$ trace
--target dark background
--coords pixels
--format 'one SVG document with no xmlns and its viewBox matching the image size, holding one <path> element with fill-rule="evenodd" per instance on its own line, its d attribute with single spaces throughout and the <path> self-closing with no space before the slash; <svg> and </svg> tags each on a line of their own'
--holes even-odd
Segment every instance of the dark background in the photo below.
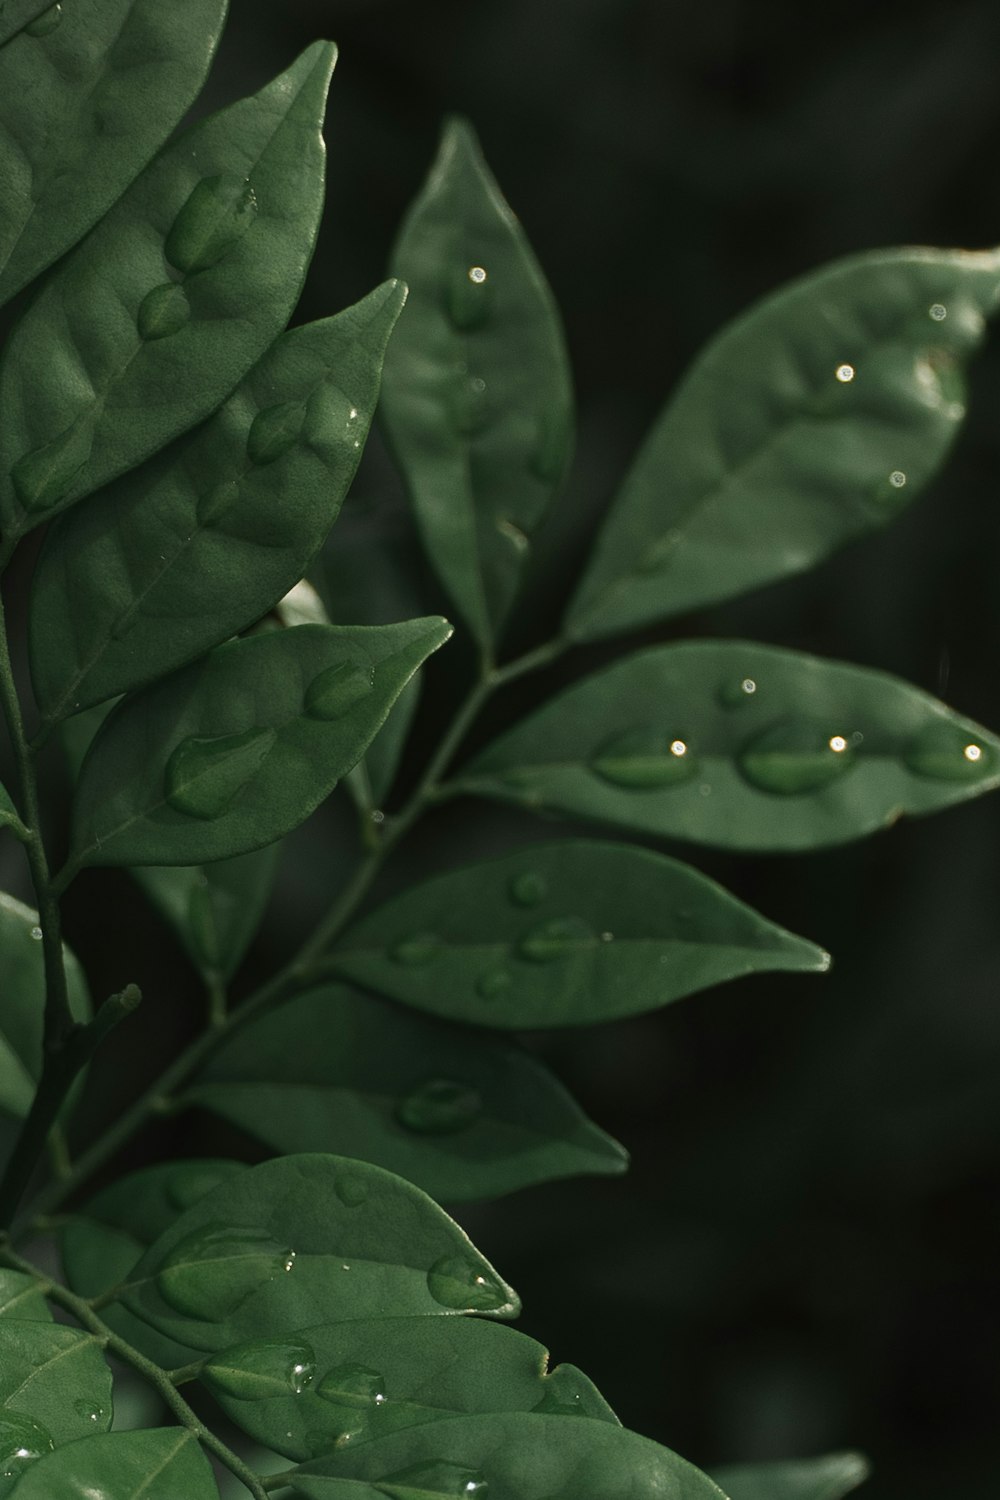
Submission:
<svg viewBox="0 0 1000 1500">
<path fill-rule="evenodd" d="M 542 1187 L 458 1215 L 525 1300 L 521 1327 L 591 1374 L 626 1423 L 704 1464 L 863 1447 L 875 1460 L 871 1500 L 984 1500 L 997 1494 L 998 1241 L 1000 803 L 994 797 L 829 854 L 737 860 L 694 849 L 678 850 L 773 918 L 830 948 L 836 964 L 826 979 L 767 978 L 717 990 L 651 1017 L 539 1043 L 590 1113 L 634 1152 L 628 1178 Z M 640 435 L 693 354 L 724 321 L 779 283 L 841 253 L 900 242 L 980 247 L 1000 241 L 1000 8 L 991 0 L 812 7 L 786 0 L 544 0 L 236 0 L 205 105 L 214 107 L 257 87 L 317 35 L 341 44 L 329 115 L 329 210 L 301 315 L 322 316 L 356 299 L 382 278 L 398 221 L 425 174 L 445 112 L 468 114 L 562 306 L 578 387 L 580 439 L 574 473 L 551 534 L 540 598 L 557 598 Z M 973 370 L 970 417 L 944 475 L 890 531 L 842 553 L 816 572 L 641 638 L 743 634 L 903 674 L 994 729 L 1000 726 L 997 491 L 1000 347 L 995 338 Z M 197 987 L 123 875 L 85 877 L 68 902 L 68 934 L 93 965 L 98 993 L 139 978 L 147 991 L 143 1039 L 118 1037 L 90 1118 L 104 1120 L 197 1017 Z M 293 841 L 258 961 L 272 962 L 329 884 L 334 807 Z M 499 847 L 523 826 L 510 813 L 458 808 L 437 823 L 431 858 L 438 865 Z M 340 526 L 406 532 L 398 482 L 375 442 Z M 158 1151 L 244 1148 L 201 1116 L 161 1128 Z M 429 722 L 463 665 L 460 648 L 431 685 Z M 526 704 L 560 677 L 523 687 Z M 430 581 L 425 605 L 448 609 Z"/>
</svg>

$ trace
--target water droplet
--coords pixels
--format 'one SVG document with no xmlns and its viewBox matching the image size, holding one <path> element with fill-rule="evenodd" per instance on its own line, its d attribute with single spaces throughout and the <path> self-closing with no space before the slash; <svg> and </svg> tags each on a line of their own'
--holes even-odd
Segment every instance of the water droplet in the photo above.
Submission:
<svg viewBox="0 0 1000 1500">
<path fill-rule="evenodd" d="M 330 1369 L 316 1387 L 315 1394 L 332 1405 L 355 1410 L 363 1410 L 379 1406 L 386 1402 L 384 1375 L 374 1369 L 355 1363 L 346 1363 Z"/>
<path fill-rule="evenodd" d="M 398 1104 L 395 1111 L 396 1121 L 409 1130 L 420 1135 L 438 1135 L 451 1134 L 469 1127 L 482 1113 L 482 1101 L 478 1091 L 471 1086 L 447 1079 L 431 1079 L 412 1089 Z"/>
<path fill-rule="evenodd" d="M 485 425 L 489 414 L 486 382 L 480 378 L 460 374 L 455 380 L 448 399 L 448 406 L 451 422 L 456 432 L 463 436 L 472 436 L 481 431 Z"/>
<path fill-rule="evenodd" d="M 199 496 L 196 502 L 196 516 L 199 526 L 206 527 L 214 525 L 238 500 L 240 493 L 240 486 L 238 480 L 227 480 L 215 486 L 205 494 Z"/>
<path fill-rule="evenodd" d="M 835 373 L 837 381 L 843 384 L 850 383 L 855 377 L 855 367 L 848 363 L 842 363 L 836 369 Z"/>
<path fill-rule="evenodd" d="M 510 898 L 514 904 L 524 907 L 535 907 L 548 895 L 548 881 L 537 871 L 525 871 L 511 879 L 509 886 Z"/>
<path fill-rule="evenodd" d="M 942 720 L 926 727 L 913 739 L 904 752 L 905 763 L 915 774 L 934 779 L 955 782 L 977 782 L 994 772 L 997 757 L 992 747 L 984 744 L 958 725 Z"/>
<path fill-rule="evenodd" d="M 350 1208 L 358 1207 L 365 1203 L 369 1196 L 369 1185 L 361 1176 L 347 1172 L 338 1172 L 335 1178 L 334 1185 L 335 1193 L 343 1205 Z"/>
<path fill-rule="evenodd" d="M 323 670 L 312 679 L 305 691 L 303 707 L 309 717 L 327 722 L 332 722 L 346 715 L 367 697 L 374 684 L 375 668 L 366 668 L 351 662 L 341 662 Z"/>
<path fill-rule="evenodd" d="M 486 281 L 488 274 L 485 268 L 477 265 L 470 267 L 467 274 L 470 281 L 479 286 Z"/>
<path fill-rule="evenodd" d="M 589 766 L 593 773 L 613 785 L 629 790 L 653 790 L 672 787 L 688 782 L 699 773 L 698 762 L 687 741 L 680 737 L 668 737 L 651 728 L 637 728 L 615 736 L 601 747 Z"/>
<path fill-rule="evenodd" d="M 893 488 L 898 489 L 903 488 L 907 481 L 907 476 L 902 470 L 893 470 L 889 476 L 889 483 Z"/>
<path fill-rule="evenodd" d="M 614 937 L 613 932 L 605 930 L 600 933 L 600 939 L 602 943 L 609 943 L 613 941 Z"/>
<path fill-rule="evenodd" d="M 164 250 L 167 259 L 181 274 L 194 274 L 208 269 L 228 255 L 253 223 L 258 211 L 255 193 L 248 180 L 230 172 L 202 179 L 194 188 L 176 217 L 166 239 Z"/>
<path fill-rule="evenodd" d="M 20 1474 L 30 1462 L 53 1450 L 54 1444 L 51 1436 L 45 1427 L 31 1418 L 7 1409 L 0 1409 L 0 1475 L 5 1478 L 12 1478 Z"/>
<path fill-rule="evenodd" d="M 84 1421 L 95 1425 L 99 1424 L 105 1415 L 105 1411 L 102 1406 L 84 1398 L 79 1398 L 73 1401 L 74 1410 Z"/>
<path fill-rule="evenodd" d="M 758 686 L 756 679 L 750 676 L 744 676 L 723 685 L 719 690 L 718 697 L 721 704 L 726 707 L 740 707 L 752 701 L 757 694 Z"/>
<path fill-rule="evenodd" d="M 434 933 L 422 932 L 405 937 L 392 945 L 390 952 L 393 959 L 406 967 L 421 967 L 433 961 L 441 952 L 443 945 L 440 939 Z"/>
<path fill-rule="evenodd" d="M 395 1500 L 428 1500 L 439 1495 L 447 1500 L 485 1500 L 487 1481 L 481 1473 L 450 1461 L 432 1460 L 419 1463 L 380 1479 L 377 1488 Z"/>
<path fill-rule="evenodd" d="M 171 1173 L 166 1185 L 166 1195 L 171 1205 L 180 1212 L 187 1210 L 232 1175 L 232 1170 L 207 1163 L 194 1162 L 177 1166 Z"/>
<path fill-rule="evenodd" d="M 43 932 L 40 926 L 36 925 L 30 929 L 30 937 L 36 941 L 41 941 L 43 937 Z"/>
<path fill-rule="evenodd" d="M 750 741 L 739 757 L 739 767 L 747 781 L 760 790 L 781 795 L 793 795 L 818 790 L 834 781 L 854 764 L 854 751 L 847 737 L 811 720 L 788 719 L 774 724 Z"/>
<path fill-rule="evenodd" d="M 250 1341 L 230 1348 L 208 1360 L 200 1376 L 211 1388 L 222 1391 L 238 1400 L 265 1400 L 300 1395 L 312 1386 L 315 1375 L 315 1353 L 311 1345 L 303 1341 L 274 1338 Z"/>
<path fill-rule="evenodd" d="M 276 741 L 277 735 L 273 729 L 256 728 L 237 734 L 212 737 L 188 737 L 178 744 L 167 761 L 164 783 L 166 801 L 175 811 L 205 820 L 219 818 L 257 774 Z"/>
<path fill-rule="evenodd" d="M 157 286 L 147 293 L 140 304 L 137 315 L 137 326 L 140 337 L 147 342 L 170 336 L 180 331 L 190 319 L 191 309 L 183 287 L 175 282 L 168 282 Z"/>
<path fill-rule="evenodd" d="M 377 825 L 382 825 L 385 821 L 385 814 L 383 810 L 379 809 L 373 809 L 370 814 L 370 819 L 373 824 Z"/>
<path fill-rule="evenodd" d="M 250 462 L 258 467 L 273 463 L 291 449 L 298 441 L 306 415 L 306 406 L 299 402 L 283 402 L 259 411 L 253 421 L 247 439 L 247 452 Z"/>
<path fill-rule="evenodd" d="M 62 4 L 57 2 L 25 27 L 26 34 L 34 38 L 41 38 L 49 34 L 58 27 L 62 19 Z"/>
<path fill-rule="evenodd" d="M 513 975 L 507 970 L 497 967 L 485 971 L 477 978 L 475 988 L 480 997 L 488 1000 L 497 998 L 508 990 L 513 982 Z"/>
<path fill-rule="evenodd" d="M 486 321 L 492 305 L 493 291 L 485 268 L 476 265 L 458 270 L 450 278 L 447 293 L 447 309 L 453 325 L 460 330 L 471 330 L 480 326 Z"/>
<path fill-rule="evenodd" d="M 928 311 L 930 318 L 936 322 L 944 321 L 947 316 L 947 310 L 946 306 L 940 303 L 934 303 L 929 307 Z"/>
<path fill-rule="evenodd" d="M 582 951 L 592 949 L 596 941 L 595 934 L 583 919 L 575 916 L 569 916 L 552 919 L 538 924 L 523 937 L 518 945 L 518 951 L 521 957 L 533 962 L 543 963 L 556 961 Z"/>
<path fill-rule="evenodd" d="M 24 455 L 15 463 L 11 471 L 11 480 L 19 502 L 27 511 L 42 511 L 59 502 L 70 489 L 75 478 L 88 461 L 92 450 L 96 413 L 92 410 L 79 418 L 69 427 L 48 442 Z"/>
<path fill-rule="evenodd" d="M 427 1280 L 430 1294 L 440 1305 L 454 1310 L 495 1311 L 507 1305 L 508 1299 L 506 1292 L 483 1263 L 464 1255 L 456 1254 L 440 1257 L 428 1271 Z"/>
<path fill-rule="evenodd" d="M 165 1257 L 156 1278 L 159 1291 L 167 1302 L 183 1315 L 207 1321 L 222 1321 L 268 1281 L 285 1272 L 293 1260 L 288 1250 L 278 1245 L 266 1231 L 209 1223 L 182 1238 Z"/>
<path fill-rule="evenodd" d="M 563 1399 L 549 1388 L 531 1410 L 551 1415 L 583 1415 L 580 1393 L 573 1393 L 569 1399 Z"/>
</svg>

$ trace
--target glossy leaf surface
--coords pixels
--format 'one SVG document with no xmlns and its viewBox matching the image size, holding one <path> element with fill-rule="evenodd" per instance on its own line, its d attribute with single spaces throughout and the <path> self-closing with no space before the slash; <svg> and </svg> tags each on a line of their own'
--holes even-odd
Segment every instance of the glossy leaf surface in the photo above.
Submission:
<svg viewBox="0 0 1000 1500">
<path fill-rule="evenodd" d="M 508 1042 L 410 1014 L 344 986 L 327 986 L 304 993 L 248 1022 L 218 1049 L 184 1098 L 205 1105 L 282 1152 L 336 1150 L 394 1171 L 437 1199 L 457 1201 L 499 1195 L 535 1182 L 584 1173 L 614 1173 L 626 1168 L 626 1152 L 589 1121 L 543 1064 Z"/>
<path fill-rule="evenodd" d="M 1000 287 L 1000 253 L 906 249 L 868 253 L 835 263 L 776 292 L 727 328 L 706 348 L 655 425 L 629 472 L 598 537 L 595 554 L 565 619 L 571 639 L 594 639 L 727 598 L 814 564 L 850 539 L 889 522 L 936 473 L 965 414 L 964 366 L 983 338 L 985 316 L 994 312 Z"/>
<path fill-rule="evenodd" d="M 0 179 L 5 185 L 0 217 L 0 302 L 4 302 L 75 243 L 106 212 L 154 154 L 197 95 L 215 50 L 226 8 L 225 0 L 99 0 L 77 0 L 48 8 L 55 24 L 45 20 L 46 7 L 33 0 L 19 6 L 16 1 L 0 10 L 0 38 L 20 9 L 30 23 L 0 54 Z"/>
<path fill-rule="evenodd" d="M 18 1500 L 101 1500 L 194 1500 L 219 1500 L 219 1493 L 209 1464 L 192 1432 L 176 1426 L 169 1428 L 99 1434 L 51 1454 L 31 1466 L 17 1487 Z"/>
<path fill-rule="evenodd" d="M 440 876 L 404 892 L 346 931 L 330 963 L 341 972 L 399 1001 L 452 1018 L 487 1025 L 522 1028 L 588 1024 L 647 1011 L 722 981 L 756 971 L 825 969 L 829 961 L 824 951 L 770 923 L 697 871 L 659 854 L 626 845 L 578 840 L 542 845 Z"/>
<path fill-rule="evenodd" d="M 274 879 L 280 847 L 276 844 L 249 853 L 202 866 L 161 866 L 135 867 L 134 876 L 176 934 L 193 963 L 204 976 L 226 980 L 235 972 L 258 928 Z"/>
<path fill-rule="evenodd" d="M 41 19 L 53 8 L 51 0 L 0 0 L 0 46 L 5 46 L 10 39 L 18 35 L 24 28 Z"/>
<path fill-rule="evenodd" d="M 554 809 L 607 821 L 650 833 L 732 848 L 767 850 L 804 849 L 833 845 L 871 833 L 905 813 L 925 815 L 990 790 L 1000 782 L 1000 740 L 918 689 L 887 674 L 753 643 L 705 641 L 658 647 L 634 655 L 580 681 L 492 744 L 465 768 L 457 783 L 464 789 L 539 809 Z"/>
<path fill-rule="evenodd" d="M 549 1500 L 556 1496 L 573 1496 L 575 1500 L 636 1500 L 636 1496 L 662 1496 L 664 1500 L 721 1500 L 722 1493 L 706 1475 L 671 1451 L 622 1428 L 582 1417 L 570 1422 L 546 1414 L 503 1414 L 461 1417 L 400 1432 L 377 1441 L 347 1446 L 307 1467 L 294 1481 L 304 1500 L 337 1500 L 337 1489 L 324 1488 L 322 1477 L 362 1480 L 394 1500 L 450 1500 L 483 1492 L 493 1500 Z"/>
<path fill-rule="evenodd" d="M 869 1465 L 862 1455 L 850 1452 L 829 1454 L 821 1458 L 727 1466 L 713 1476 L 731 1500 L 839 1500 L 860 1485 L 869 1475 Z"/>
<path fill-rule="evenodd" d="M 377 399 L 382 356 L 405 293 L 398 283 L 388 283 L 339 316 L 290 331 L 276 342 L 214 418 L 137 473 L 126 476 L 52 527 L 33 580 L 30 637 L 33 681 L 44 723 L 156 679 L 253 624 L 296 584 L 330 531 L 357 466 Z"/>
<path fill-rule="evenodd" d="M 47 1301 L 39 1289 L 38 1283 L 32 1276 L 0 1266 L 0 1319 L 26 1319 L 33 1322 L 50 1319 L 51 1315 Z"/>
<path fill-rule="evenodd" d="M 163 151 L 52 278 L 25 313 L 7 343 L 0 371 L 0 420 L 4 457 L 0 480 L 0 518 L 7 543 L 140 461 L 204 417 L 227 395 L 283 328 L 298 296 L 312 249 L 322 198 L 323 147 L 319 131 L 333 58 L 331 47 L 318 43 L 262 91 L 197 125 Z"/>
<path fill-rule="evenodd" d="M 41 934 L 37 913 L 4 893 L 0 893 L 0 1092 L 0 1112 L 23 1118 L 29 1111 L 41 1071 L 45 981 Z M 85 1021 L 90 1015 L 90 1004 L 85 978 L 72 952 L 64 950 L 70 1006 L 75 1019 Z"/>
<path fill-rule="evenodd" d="M 230 1418 L 261 1443 L 302 1462 L 342 1447 L 373 1441 L 404 1428 L 450 1419 L 457 1415 L 529 1410 L 588 1418 L 617 1425 L 617 1419 L 589 1380 L 570 1364 L 547 1373 L 548 1354 L 541 1345 L 510 1328 L 476 1319 L 380 1319 L 301 1329 L 282 1339 L 246 1343 L 213 1356 L 200 1376 Z"/>
<path fill-rule="evenodd" d="M 230 857 L 272 843 L 303 821 L 359 759 L 413 672 L 451 633 L 446 621 L 431 618 L 380 628 L 303 626 L 232 641 L 162 682 L 125 698 L 102 725 L 81 771 L 74 812 L 73 857 L 77 864 L 194 864 Z"/>
<path fill-rule="evenodd" d="M 415 507 L 428 555 L 464 619 L 485 648 L 500 631 L 515 594 L 535 530 L 566 468 L 572 445 L 572 393 L 562 334 L 555 303 L 522 231 L 490 175 L 471 129 L 460 121 L 447 126 L 437 161 L 403 228 L 393 256 L 393 271 L 410 285 L 410 299 L 386 360 L 382 415 Z"/>
<path fill-rule="evenodd" d="M 448 1314 L 476 1311 L 505 1317 L 518 1311 L 517 1297 L 478 1252 L 458 1226 L 424 1194 L 401 1179 L 365 1163 L 326 1155 L 297 1155 L 262 1163 L 205 1196 L 166 1231 L 129 1274 L 120 1296 L 129 1309 L 155 1329 L 195 1350 L 220 1350 L 255 1338 L 284 1336 L 288 1330 L 346 1318 Z"/>
<path fill-rule="evenodd" d="M 32 1322 L 16 1318 L 0 1319 L 0 1496 L 9 1492 L 20 1477 L 41 1457 L 62 1445 L 110 1428 L 112 1417 L 112 1375 L 96 1336 L 47 1321 Z"/>
</svg>

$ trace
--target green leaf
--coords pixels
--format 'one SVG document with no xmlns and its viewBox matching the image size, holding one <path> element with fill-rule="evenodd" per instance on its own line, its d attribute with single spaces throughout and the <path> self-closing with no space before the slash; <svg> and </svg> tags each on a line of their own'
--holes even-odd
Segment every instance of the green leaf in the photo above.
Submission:
<svg viewBox="0 0 1000 1500">
<path fill-rule="evenodd" d="M 1000 740 L 918 689 L 884 673 L 747 642 L 704 641 L 657 647 L 628 657 L 574 685 L 497 740 L 465 767 L 456 786 L 538 810 L 549 809 L 610 821 L 648 833 L 738 849 L 785 850 L 830 846 L 871 833 L 905 813 L 926 814 L 988 791 L 1000 783 Z"/>
<path fill-rule="evenodd" d="M 297 1461 L 316 1459 L 341 1447 L 373 1441 L 402 1429 L 468 1414 L 533 1411 L 590 1418 L 617 1426 L 617 1419 L 591 1382 L 573 1366 L 563 1365 L 548 1373 L 548 1354 L 541 1345 L 510 1328 L 473 1318 L 355 1321 L 298 1330 L 284 1338 L 249 1342 L 212 1356 L 199 1375 L 229 1417 L 257 1441 Z"/>
<path fill-rule="evenodd" d="M 395 897 L 347 930 L 329 960 L 331 968 L 396 1000 L 457 1020 L 495 1026 L 525 1028 L 588 1024 L 644 1012 L 723 981 L 759 971 L 826 969 L 830 959 L 822 950 L 772 924 L 697 871 L 657 853 L 627 845 L 575 840 L 536 846 L 434 878 Z"/>
<path fill-rule="evenodd" d="M 365 1481 L 390 1500 L 448 1500 L 485 1493 L 493 1500 L 545 1500 L 572 1495 L 573 1500 L 635 1500 L 640 1495 L 675 1500 L 724 1500 L 723 1494 L 707 1476 L 670 1450 L 615 1425 L 582 1417 L 572 1421 L 536 1413 L 500 1413 L 493 1415 L 457 1417 L 429 1425 L 414 1427 L 372 1442 L 347 1445 L 300 1470 L 293 1481 L 304 1500 L 339 1500 L 338 1492 L 324 1477 Z"/>
<path fill-rule="evenodd" d="M 30 1321 L 51 1320 L 49 1306 L 34 1277 L 0 1266 L 0 1320 L 13 1319 L 26 1319 Z"/>
<path fill-rule="evenodd" d="M 208 1194 L 175 1221 L 131 1271 L 119 1294 L 127 1307 L 155 1329 L 194 1350 L 217 1351 L 251 1339 L 285 1335 L 288 1329 L 358 1318 L 486 1312 L 505 1317 L 519 1310 L 516 1296 L 449 1217 L 413 1185 L 368 1164 L 327 1155 L 297 1155 L 262 1163 Z"/>
<path fill-rule="evenodd" d="M 812 1459 L 727 1466 L 717 1471 L 713 1476 L 731 1500 L 840 1500 L 868 1477 L 870 1470 L 866 1459 L 858 1453 L 843 1452 Z"/>
<path fill-rule="evenodd" d="M 0 1319 L 0 1495 L 6 1494 L 33 1463 L 57 1447 L 110 1428 L 112 1416 L 112 1376 L 99 1340 L 95 1336 L 48 1321 L 30 1322 L 18 1318 Z"/>
<path fill-rule="evenodd" d="M 6 893 L 0 893 L 0 1033 L 0 1111 L 23 1119 L 30 1109 L 42 1068 L 42 1044 L 46 985 L 38 914 Z M 64 947 L 70 1008 L 75 1019 L 82 1022 L 90 1017 L 90 1003 L 85 977 L 74 955 Z"/>
<path fill-rule="evenodd" d="M 888 523 L 937 472 L 965 413 L 964 366 L 983 338 L 984 315 L 994 312 L 1000 287 L 1000 253 L 904 249 L 868 253 L 839 261 L 780 290 L 725 329 L 706 349 L 659 418 L 629 472 L 598 538 L 595 554 L 566 615 L 565 632 L 576 641 L 628 630 L 726 598 L 811 566 L 852 538 Z"/>
<path fill-rule="evenodd" d="M 80 239 L 99 220 L 152 157 L 199 92 L 219 39 L 226 8 L 225 0 L 174 0 L 166 7 L 158 0 L 75 0 L 64 5 L 52 5 L 0 53 L 0 176 L 5 188 L 0 218 L 0 304 L 8 299 Z M 5 28 L 5 13 L 0 11 L 0 35 Z"/>
<path fill-rule="evenodd" d="M 99 1496 L 101 1500 L 202 1500 L 219 1500 L 219 1493 L 210 1466 L 193 1433 L 177 1426 L 163 1429 L 99 1434 L 51 1454 L 31 1466 L 17 1487 L 17 1500 L 86 1500 Z"/>
<path fill-rule="evenodd" d="M 325 986 L 300 995 L 240 1027 L 214 1054 L 181 1102 L 205 1105 L 282 1152 L 335 1150 L 376 1164 L 412 1181 L 436 1199 L 457 1201 L 499 1195 L 536 1182 L 583 1173 L 616 1173 L 628 1164 L 625 1151 L 589 1121 L 547 1069 L 527 1053 L 505 1041 L 407 1013 L 344 986 Z"/>
<path fill-rule="evenodd" d="M 98 732 L 82 769 L 74 805 L 73 864 L 194 864 L 226 858 L 272 843 L 303 821 L 359 759 L 412 672 L 452 633 L 446 621 L 430 618 L 379 628 L 302 626 L 229 642 L 162 682 L 123 699 Z"/>
<path fill-rule="evenodd" d="M 261 92 L 198 124 L 163 151 L 45 286 L 13 331 L 0 366 L 0 407 L 5 435 L 5 465 L 0 474 L 0 517 L 8 549 L 24 532 L 133 466 L 214 410 L 283 328 L 298 296 L 311 253 L 322 199 L 323 148 L 319 130 L 334 53 L 330 45 L 318 43 Z"/>
<path fill-rule="evenodd" d="M 157 679 L 254 623 L 294 587 L 328 534 L 359 461 L 377 398 L 382 357 L 406 291 L 390 282 L 341 315 L 288 332 L 278 340 L 212 420 L 135 474 L 128 475 L 50 529 L 32 586 L 30 637 L 33 682 L 44 726 L 83 707 Z"/>
<path fill-rule="evenodd" d="M 461 121 L 446 126 L 437 162 L 405 223 L 393 257 L 393 272 L 408 282 L 411 297 L 386 360 L 382 417 L 408 486 L 430 559 L 480 645 L 488 650 L 509 612 L 530 550 L 532 536 L 566 468 L 572 445 L 572 390 L 561 328 L 553 298 L 523 233 L 486 166 L 471 128 Z"/>
<path fill-rule="evenodd" d="M 273 884 L 280 847 L 277 843 L 241 856 L 204 865 L 134 867 L 133 875 L 181 941 L 192 962 L 206 978 L 227 980 L 232 977 L 257 931 Z"/>
<path fill-rule="evenodd" d="M 3 46 L 25 28 L 37 22 L 42 23 L 35 29 L 44 36 L 49 28 L 53 28 L 54 17 L 49 13 L 61 10 L 61 7 L 53 5 L 52 0 L 0 0 L 0 46 Z"/>
<path fill-rule="evenodd" d="M 4 786 L 0 783 L 0 828 L 7 827 L 19 832 L 23 827 L 15 806 L 9 794 Z"/>
</svg>

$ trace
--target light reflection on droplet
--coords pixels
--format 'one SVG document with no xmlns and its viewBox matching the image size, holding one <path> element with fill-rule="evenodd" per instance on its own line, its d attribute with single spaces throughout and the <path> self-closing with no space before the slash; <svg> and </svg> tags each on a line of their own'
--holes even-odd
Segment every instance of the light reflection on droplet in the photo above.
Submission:
<svg viewBox="0 0 1000 1500">
<path fill-rule="evenodd" d="M 845 737 L 841 735 L 833 735 L 829 741 L 829 748 L 836 753 L 843 753 L 847 748 L 847 741 Z"/>
<path fill-rule="evenodd" d="M 836 368 L 836 379 L 841 383 L 849 383 L 855 378 L 855 369 L 850 363 L 843 363 Z"/>
<path fill-rule="evenodd" d="M 982 756 L 982 747 L 974 743 L 970 743 L 964 747 L 963 754 L 966 760 L 973 763 L 978 762 Z"/>
<path fill-rule="evenodd" d="M 43 937 L 43 933 L 41 927 L 36 925 L 31 928 L 30 935 L 33 940 L 40 941 Z"/>
<path fill-rule="evenodd" d="M 891 486 L 898 489 L 904 487 L 907 481 L 905 472 L 898 470 L 893 470 L 889 476 L 889 482 Z"/>
<path fill-rule="evenodd" d="M 748 696 L 753 695 L 757 689 L 757 685 L 754 679 L 747 677 L 741 682 L 741 691 Z"/>
<path fill-rule="evenodd" d="M 385 813 L 380 809 L 373 809 L 370 814 L 370 819 L 373 824 L 380 825 L 385 822 Z"/>
<path fill-rule="evenodd" d="M 683 740 L 675 739 L 670 746 L 670 753 L 679 758 L 687 754 L 687 745 Z"/>
<path fill-rule="evenodd" d="M 929 315 L 931 319 L 937 322 L 943 321 L 947 315 L 947 309 L 942 303 L 934 303 L 929 308 Z"/>
<path fill-rule="evenodd" d="M 469 280 L 476 285 L 480 285 L 486 281 L 487 277 L 487 270 L 481 266 L 475 265 L 469 268 L 468 273 Z"/>
</svg>

